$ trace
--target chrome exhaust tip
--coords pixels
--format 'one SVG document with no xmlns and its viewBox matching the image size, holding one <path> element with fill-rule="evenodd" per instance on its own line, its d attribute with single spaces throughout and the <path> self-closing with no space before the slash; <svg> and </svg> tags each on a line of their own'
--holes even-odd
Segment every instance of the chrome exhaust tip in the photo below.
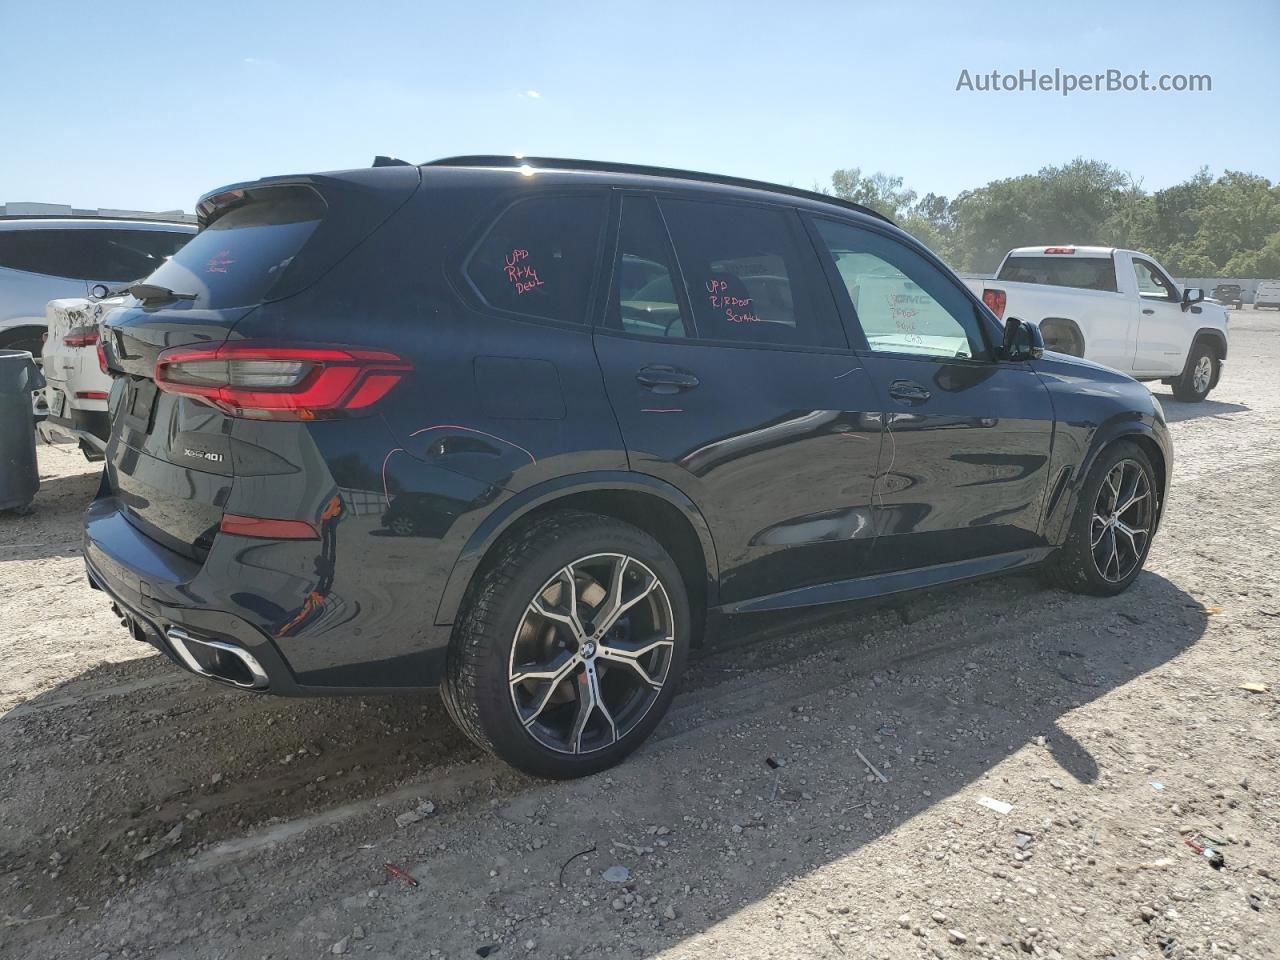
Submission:
<svg viewBox="0 0 1280 960">
<path fill-rule="evenodd" d="M 195 673 L 232 684 L 245 689 L 265 689 L 269 684 L 268 676 L 256 658 L 242 647 L 221 641 L 195 637 L 179 627 L 170 627 L 166 632 L 166 638 L 185 665 Z M 229 656 L 243 669 L 244 673 L 224 667 L 224 658 Z M 204 653 L 207 664 L 193 652 L 193 647 Z"/>
</svg>

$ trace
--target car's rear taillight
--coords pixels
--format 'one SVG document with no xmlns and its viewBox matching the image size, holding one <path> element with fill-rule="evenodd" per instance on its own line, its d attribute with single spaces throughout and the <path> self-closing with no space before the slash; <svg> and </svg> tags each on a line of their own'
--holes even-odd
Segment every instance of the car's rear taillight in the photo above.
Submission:
<svg viewBox="0 0 1280 960">
<path fill-rule="evenodd" d="M 982 300 L 995 315 L 998 319 L 1002 319 L 1006 307 L 1007 297 L 1005 290 L 995 288 L 985 288 L 982 295 Z"/>
<path fill-rule="evenodd" d="M 220 520 L 220 530 L 225 533 L 247 537 L 282 540 L 302 540 L 319 539 L 320 535 L 316 527 L 306 521 L 245 516 L 227 513 Z"/>
<path fill-rule="evenodd" d="M 99 366 L 102 373 L 107 374 L 109 373 L 108 363 L 103 342 L 100 339 L 97 345 L 96 350 Z"/>
<path fill-rule="evenodd" d="M 1074 255 L 1077 250 L 1073 247 L 1049 247 L 1044 250 L 1045 255 Z"/>
<path fill-rule="evenodd" d="M 97 326 L 79 326 L 71 329 L 63 338 L 64 345 L 70 347 L 85 347 L 97 345 L 99 341 L 99 332 Z"/>
<path fill-rule="evenodd" d="M 76 391 L 75 395 L 77 399 L 92 400 L 99 400 L 104 401 L 108 399 L 108 393 L 101 391 Z"/>
<path fill-rule="evenodd" d="M 157 357 L 154 382 L 163 391 L 199 399 L 234 417 L 268 420 L 317 420 L 362 415 L 383 397 L 413 368 L 396 354 L 383 351 L 324 345 L 290 346 L 250 341 L 169 348 Z"/>
</svg>

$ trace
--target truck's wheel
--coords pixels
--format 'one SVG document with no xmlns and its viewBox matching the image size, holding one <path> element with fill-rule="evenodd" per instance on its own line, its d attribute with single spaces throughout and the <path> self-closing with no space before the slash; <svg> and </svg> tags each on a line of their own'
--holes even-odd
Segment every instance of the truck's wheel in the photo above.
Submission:
<svg viewBox="0 0 1280 960">
<path fill-rule="evenodd" d="M 1173 384 L 1173 394 L 1177 400 L 1185 402 L 1199 402 L 1206 398 L 1212 386 L 1216 382 L 1219 362 L 1216 351 L 1210 344 L 1200 341 L 1193 345 L 1185 372 Z"/>
<path fill-rule="evenodd" d="M 685 663 L 690 631 L 690 616 L 685 586 L 674 562 L 658 542 L 639 529 L 607 516 L 565 511 L 534 520 L 503 544 L 471 590 L 450 646 L 442 695 L 451 717 L 474 742 L 525 773 L 556 779 L 589 775 L 616 764 L 648 738 L 670 704 Z"/>
<path fill-rule="evenodd" d="M 1050 563 L 1048 574 L 1057 584 L 1075 592 L 1107 596 L 1121 593 L 1136 579 L 1145 561 L 1158 516 L 1158 495 L 1154 471 L 1148 457 L 1137 444 L 1122 440 L 1103 450 L 1085 482 L 1064 544 Z"/>
</svg>

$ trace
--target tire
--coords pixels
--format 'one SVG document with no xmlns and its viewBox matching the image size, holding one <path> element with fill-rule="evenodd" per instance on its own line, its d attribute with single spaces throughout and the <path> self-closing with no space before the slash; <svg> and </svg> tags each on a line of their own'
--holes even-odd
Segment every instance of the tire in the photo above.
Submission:
<svg viewBox="0 0 1280 960">
<path fill-rule="evenodd" d="M 1052 582 L 1074 592 L 1110 597 L 1123 592 L 1140 573 L 1150 548 L 1151 536 L 1159 516 L 1159 492 L 1151 462 L 1140 446 L 1130 441 L 1119 441 L 1104 449 L 1088 475 L 1069 526 L 1067 538 L 1051 562 L 1048 571 Z M 1139 498 L 1128 508 L 1120 512 L 1120 526 L 1111 526 L 1097 513 L 1114 514 L 1113 492 L 1118 475 L 1120 496 Z M 1108 529 L 1118 562 L 1113 566 L 1107 544 Z M 1121 525 L 1131 531 L 1146 530 L 1142 537 L 1120 530 Z"/>
<path fill-rule="evenodd" d="M 1192 347 L 1184 373 L 1173 384 L 1173 394 L 1176 399 L 1183 402 L 1199 402 L 1204 400 L 1217 380 L 1219 362 L 1216 351 L 1212 345 L 1204 341 L 1197 341 Z"/>
<path fill-rule="evenodd" d="M 500 544 L 470 587 L 449 647 L 442 696 L 451 718 L 473 742 L 524 773 L 552 780 L 590 775 L 617 764 L 645 740 L 661 720 L 673 698 L 687 658 L 691 625 L 687 593 L 677 566 L 660 544 L 645 532 L 611 517 L 564 510 L 531 521 Z M 609 607 L 619 607 L 613 588 L 621 582 L 623 611 L 609 628 Z M 573 581 L 575 618 L 566 602 L 569 581 Z M 518 676 L 539 675 L 520 683 Z"/>
</svg>

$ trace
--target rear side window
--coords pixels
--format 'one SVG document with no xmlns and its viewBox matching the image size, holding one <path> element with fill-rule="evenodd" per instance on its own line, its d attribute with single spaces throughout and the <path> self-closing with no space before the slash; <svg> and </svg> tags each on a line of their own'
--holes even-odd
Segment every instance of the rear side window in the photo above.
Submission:
<svg viewBox="0 0 1280 960">
<path fill-rule="evenodd" d="M 614 294 L 610 303 L 610 325 L 627 333 L 655 337 L 685 337 L 689 335 L 677 293 L 677 275 L 672 262 L 665 228 L 653 199 L 648 197 L 624 196 L 622 205 L 618 258 L 616 266 Z"/>
<path fill-rule="evenodd" d="M 1117 292 L 1116 274 L 1112 258 L 1079 258 L 1066 254 L 1035 257 L 1021 256 L 1007 258 L 996 279 L 1018 282 L 1069 287 L 1109 292 Z"/>
<path fill-rule="evenodd" d="M 262 303 L 326 215 L 325 202 L 309 187 L 285 186 L 246 191 L 238 202 L 202 230 L 171 259 L 147 278 L 148 282 L 181 293 L 195 294 L 200 307 L 214 309 Z"/>
<path fill-rule="evenodd" d="M 491 308 L 543 319 L 585 324 L 600 242 L 607 211 L 607 196 L 601 193 L 570 196 L 542 196 L 519 201 L 500 215 L 468 260 L 464 271 L 478 294 Z"/>
<path fill-rule="evenodd" d="M 795 212 L 780 208 L 688 200 L 662 199 L 660 204 L 690 297 L 698 338 L 795 346 L 846 347 L 830 293 L 810 243 Z"/>
<path fill-rule="evenodd" d="M 103 228 L 99 229 L 52 229 L 0 231 L 0 267 L 66 278 L 115 283 L 141 279 L 154 271 L 188 241 L 193 234 L 181 232 Z"/>
</svg>

